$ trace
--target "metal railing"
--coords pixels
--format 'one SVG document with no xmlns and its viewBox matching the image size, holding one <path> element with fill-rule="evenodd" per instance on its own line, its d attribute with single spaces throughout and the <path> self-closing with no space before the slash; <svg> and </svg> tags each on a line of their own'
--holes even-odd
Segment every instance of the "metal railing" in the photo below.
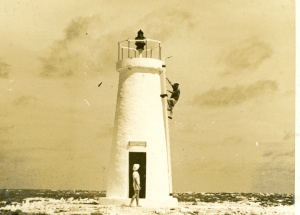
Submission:
<svg viewBox="0 0 300 215">
<path fill-rule="evenodd" d="M 129 39 L 119 42 L 118 43 L 118 60 L 121 60 L 125 58 L 141 58 L 139 57 L 148 58 L 153 58 L 161 60 L 161 41 L 160 41 L 149 39 L 140 40 L 130 39 Z M 145 44 L 144 50 L 140 53 L 135 47 L 135 42 L 144 42 Z"/>
</svg>

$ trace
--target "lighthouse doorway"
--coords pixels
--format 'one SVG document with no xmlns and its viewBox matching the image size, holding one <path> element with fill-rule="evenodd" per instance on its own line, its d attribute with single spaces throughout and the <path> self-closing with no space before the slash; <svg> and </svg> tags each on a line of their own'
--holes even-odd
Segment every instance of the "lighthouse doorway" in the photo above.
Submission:
<svg viewBox="0 0 300 215">
<path fill-rule="evenodd" d="M 133 184 L 133 179 L 132 175 L 133 171 L 132 168 L 134 164 L 139 164 L 140 166 L 138 170 L 138 172 L 140 176 L 140 185 L 141 189 L 139 194 L 139 198 L 145 198 L 146 196 L 146 152 L 129 152 L 129 198 L 131 198 L 132 197 L 134 193 Z"/>
</svg>

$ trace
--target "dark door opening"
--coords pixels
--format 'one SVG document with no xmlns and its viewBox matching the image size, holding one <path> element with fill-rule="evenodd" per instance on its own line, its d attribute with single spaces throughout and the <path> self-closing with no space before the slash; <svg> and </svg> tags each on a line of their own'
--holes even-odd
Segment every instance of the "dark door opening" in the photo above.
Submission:
<svg viewBox="0 0 300 215">
<path fill-rule="evenodd" d="M 132 168 L 134 164 L 139 164 L 140 166 L 141 167 L 137 170 L 140 176 L 140 183 L 141 189 L 139 194 L 139 198 L 145 198 L 146 194 L 146 153 L 144 152 L 129 152 L 129 198 L 131 198 L 132 197 L 134 193 L 133 184 L 133 179 L 132 175 L 133 171 Z"/>
</svg>

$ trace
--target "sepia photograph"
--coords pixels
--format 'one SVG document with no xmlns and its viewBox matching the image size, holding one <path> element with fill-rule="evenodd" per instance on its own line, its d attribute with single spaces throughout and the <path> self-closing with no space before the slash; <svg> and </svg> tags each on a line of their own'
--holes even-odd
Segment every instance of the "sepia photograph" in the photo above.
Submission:
<svg viewBox="0 0 300 215">
<path fill-rule="evenodd" d="M 300 80 L 296 72 L 296 1 L 290 0 L 269 1 L 265 0 L 197 0 L 185 1 L 175 0 L 127 1 L 107 0 L 64 1 L 12 0 L 1 0 L 0 8 L 0 215 L 88 214 L 93 215 L 140 214 L 249 215 L 270 214 L 295 215 L 295 200 L 300 201 L 300 197 L 296 190 L 300 175 L 296 170 L 296 142 L 299 138 L 300 128 L 298 124 L 296 86 L 300 84 Z"/>
</svg>

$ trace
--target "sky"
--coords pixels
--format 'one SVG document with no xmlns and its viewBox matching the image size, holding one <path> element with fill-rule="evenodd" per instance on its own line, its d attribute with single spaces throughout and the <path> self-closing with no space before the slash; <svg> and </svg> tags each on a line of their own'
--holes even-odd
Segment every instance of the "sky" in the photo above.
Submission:
<svg viewBox="0 0 300 215">
<path fill-rule="evenodd" d="M 0 2 L 0 186 L 7 189 L 25 189 L 104 190 L 106 186 L 118 85 L 118 74 L 115 67 L 118 59 L 117 46 L 119 41 L 136 37 L 138 30 L 142 29 L 146 38 L 162 41 L 162 56 L 166 59 L 168 78 L 180 84 L 181 96 L 174 110 L 173 120 L 169 121 L 170 131 L 173 184 L 173 191 L 218 192 L 259 192 L 294 193 L 295 125 L 295 2 L 290 0 L 269 1 L 265 0 L 225 0 L 161 1 L 155 0 L 127 1 L 105 0 L 68 1 L 6 0 Z"/>
</svg>

